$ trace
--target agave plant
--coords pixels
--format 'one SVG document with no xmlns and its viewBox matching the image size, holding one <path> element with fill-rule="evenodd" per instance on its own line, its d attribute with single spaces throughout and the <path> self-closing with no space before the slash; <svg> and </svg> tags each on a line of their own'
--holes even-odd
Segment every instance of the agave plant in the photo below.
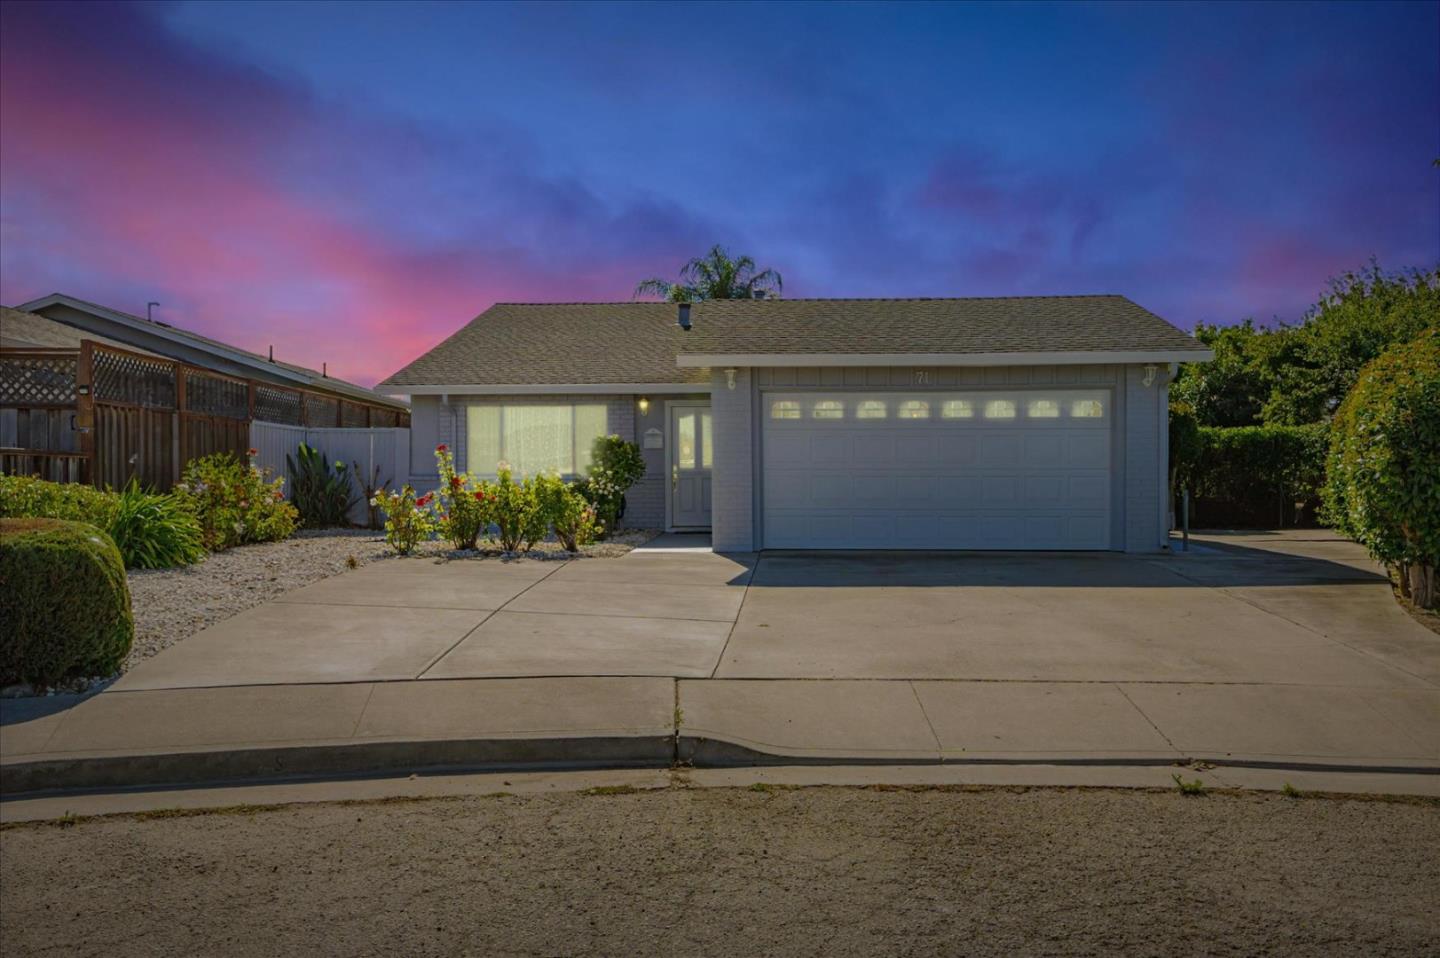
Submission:
<svg viewBox="0 0 1440 958">
<path fill-rule="evenodd" d="M 308 527 L 344 526 L 350 524 L 348 513 L 360 499 L 353 486 L 349 465 L 338 459 L 332 465 L 320 451 L 302 442 L 298 448 L 296 456 L 287 455 L 287 465 L 291 481 L 291 497 L 304 525 Z"/>
</svg>

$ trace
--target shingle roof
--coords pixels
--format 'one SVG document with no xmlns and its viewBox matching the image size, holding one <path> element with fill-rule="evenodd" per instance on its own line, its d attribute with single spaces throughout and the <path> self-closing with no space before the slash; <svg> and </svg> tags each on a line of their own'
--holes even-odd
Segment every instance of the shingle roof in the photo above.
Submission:
<svg viewBox="0 0 1440 958">
<path fill-rule="evenodd" d="M 763 301 L 712 301 L 694 306 L 692 333 L 682 341 L 681 353 L 690 355 L 743 354 L 936 354 L 1092 352 L 1131 350 L 1205 350 L 1202 343 L 1121 295 L 940 299 L 802 299 Z"/>
<path fill-rule="evenodd" d="M 318 370 L 279 360 L 217 340 L 189 330 L 61 293 L 56 293 L 22 305 L 22 310 L 44 309 L 51 305 L 68 306 L 114 322 L 116 316 L 142 329 L 150 329 L 163 338 L 184 342 L 193 348 L 214 354 L 230 353 L 245 357 L 254 365 L 259 378 L 267 378 L 266 366 L 280 367 L 304 379 L 311 388 L 401 410 L 409 409 L 407 404 L 354 383 L 328 375 Z M 81 338 L 117 343 L 127 349 L 158 354 L 155 350 L 144 350 L 118 336 L 108 339 L 85 332 Z"/>
<path fill-rule="evenodd" d="M 677 367 L 678 358 L 715 355 L 946 354 L 1150 351 L 1195 352 L 1205 359 L 1206 348 L 1191 336 L 1120 295 L 946 299 L 796 299 L 707 301 L 691 305 L 692 327 L 687 333 L 676 326 L 676 305 L 664 303 L 497 304 L 443 342 L 380 384 L 384 386 L 537 384 L 686 383 L 706 381 L 700 369 Z"/>
<path fill-rule="evenodd" d="M 496 304 L 430 351 L 382 382 L 380 386 L 538 384 L 653 384 L 709 382 L 703 370 L 678 368 L 677 357 L 684 332 L 676 326 L 676 307 L 670 303 Z"/>
</svg>

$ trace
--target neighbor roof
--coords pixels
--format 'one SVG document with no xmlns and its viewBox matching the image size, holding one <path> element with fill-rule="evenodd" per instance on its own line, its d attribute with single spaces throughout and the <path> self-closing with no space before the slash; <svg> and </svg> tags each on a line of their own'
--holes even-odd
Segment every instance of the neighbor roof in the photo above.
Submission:
<svg viewBox="0 0 1440 958">
<path fill-rule="evenodd" d="M 103 345 L 118 347 L 142 353 L 146 351 L 116 340 L 82 331 L 73 327 L 37 314 L 0 306 L 0 347 L 6 348 L 78 350 L 83 339 L 89 339 Z"/>
<path fill-rule="evenodd" d="M 932 364 L 1179 361 L 1211 358 L 1205 345 L 1142 307 L 1119 295 L 948 299 L 809 299 L 713 300 L 690 305 L 690 330 L 679 329 L 675 303 L 496 304 L 449 338 L 380 384 L 386 387 L 598 384 L 675 384 L 707 382 L 700 368 L 713 365 L 807 364 L 913 360 Z"/>
<path fill-rule="evenodd" d="M 1208 353 L 1202 343 L 1121 295 L 932 299 L 807 299 L 752 301 L 709 301 L 692 308 L 692 332 L 681 341 L 681 363 L 703 365 L 711 359 L 737 359 L 763 355 L 849 356 L 864 355 L 945 357 L 1042 355 L 1059 353 L 1128 354 L 1153 352 Z"/>
<path fill-rule="evenodd" d="M 184 358 L 166 352 L 167 343 L 179 344 L 238 365 L 254 378 L 302 386 L 400 410 L 407 410 L 409 405 L 369 389 L 306 367 L 270 358 L 170 324 L 149 319 L 60 293 L 55 293 L 21 305 L 16 310 L 40 314 L 48 309 L 62 317 L 44 316 L 49 321 L 63 323 L 64 310 L 53 307 L 65 307 L 100 319 L 111 332 L 109 337 L 95 335 L 81 329 L 81 338 L 119 344 L 128 349 L 176 358 Z M 132 342 L 131 332 L 158 338 L 161 344 L 147 349 Z"/>
<path fill-rule="evenodd" d="M 378 385 L 388 387 L 439 385 L 664 384 L 709 383 L 702 370 L 678 368 L 677 357 L 685 333 L 676 326 L 676 306 L 665 303 L 631 302 L 626 303 L 496 304 L 444 341 Z"/>
</svg>

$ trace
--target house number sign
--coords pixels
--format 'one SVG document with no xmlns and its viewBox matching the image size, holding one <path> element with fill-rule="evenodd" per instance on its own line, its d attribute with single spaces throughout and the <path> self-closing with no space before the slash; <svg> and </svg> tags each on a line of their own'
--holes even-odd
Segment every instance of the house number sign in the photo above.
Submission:
<svg viewBox="0 0 1440 958">
<path fill-rule="evenodd" d="M 931 385 L 931 375 L 929 370 L 921 369 L 915 369 L 913 372 L 913 384 L 919 386 L 926 386 Z"/>
</svg>

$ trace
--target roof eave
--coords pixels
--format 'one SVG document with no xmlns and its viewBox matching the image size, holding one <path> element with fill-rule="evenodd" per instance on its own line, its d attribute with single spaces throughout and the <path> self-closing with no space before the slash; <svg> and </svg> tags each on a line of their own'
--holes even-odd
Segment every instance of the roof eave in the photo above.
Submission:
<svg viewBox="0 0 1440 958">
<path fill-rule="evenodd" d="M 711 386 L 709 382 L 686 383 L 558 383 L 536 384 L 437 384 L 409 385 L 385 381 L 378 384 L 375 389 L 389 395 L 525 395 L 548 394 L 679 394 L 711 392 Z"/>
<path fill-rule="evenodd" d="M 798 367 L 967 366 L 1074 365 L 1112 365 L 1208 361 L 1215 357 L 1210 349 L 1171 349 L 1152 349 L 1072 351 L 1027 351 L 972 353 L 798 353 L 730 354 L 686 353 L 678 356 L 677 365 L 683 368 L 746 367 Z"/>
</svg>

